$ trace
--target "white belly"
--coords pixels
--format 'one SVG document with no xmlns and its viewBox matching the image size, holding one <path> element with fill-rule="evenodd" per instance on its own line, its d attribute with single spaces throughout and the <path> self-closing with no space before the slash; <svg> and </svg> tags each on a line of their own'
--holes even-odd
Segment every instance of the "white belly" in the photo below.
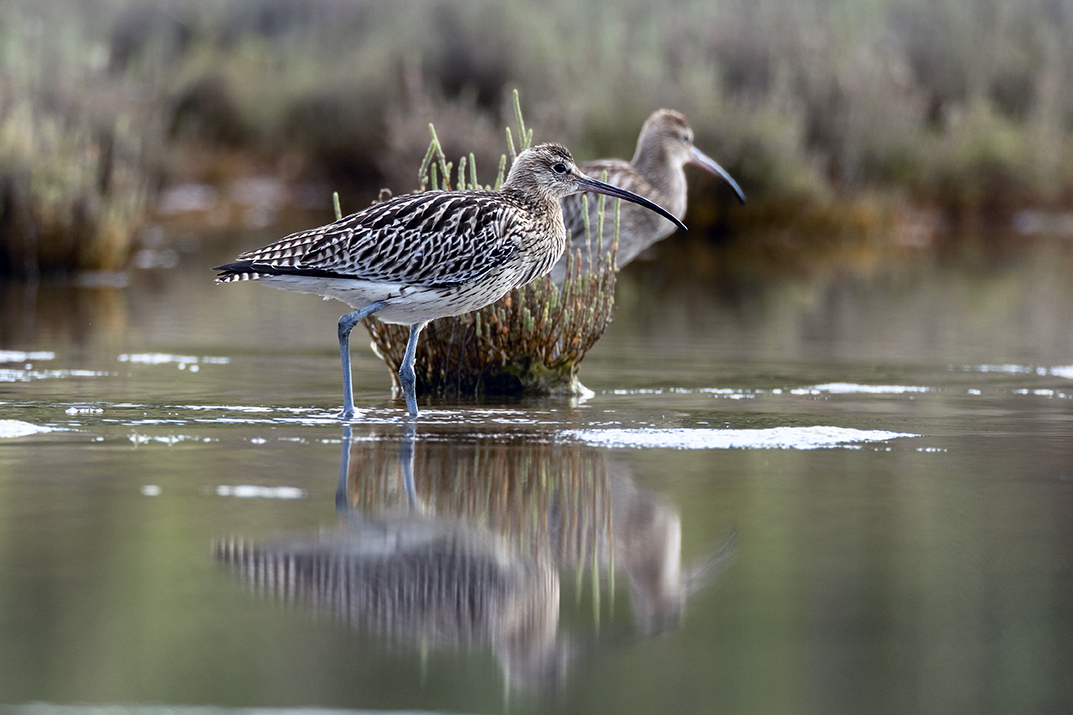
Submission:
<svg viewBox="0 0 1073 715">
<path fill-rule="evenodd" d="M 436 318 L 462 314 L 479 309 L 499 299 L 507 292 L 499 280 L 493 285 L 488 281 L 469 284 L 460 289 L 427 288 L 341 278 L 328 278 L 293 275 L 260 276 L 259 281 L 281 289 L 320 295 L 326 299 L 336 299 L 358 310 L 378 301 L 384 301 L 388 304 L 374 314 L 383 322 L 407 325 L 429 321 Z"/>
</svg>

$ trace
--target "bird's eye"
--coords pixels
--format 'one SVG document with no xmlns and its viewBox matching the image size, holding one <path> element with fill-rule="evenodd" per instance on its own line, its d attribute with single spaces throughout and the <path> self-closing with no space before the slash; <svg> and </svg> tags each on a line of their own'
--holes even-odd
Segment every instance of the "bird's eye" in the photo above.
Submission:
<svg viewBox="0 0 1073 715">
<path fill-rule="evenodd" d="M 561 163 L 557 163 L 552 167 L 555 172 L 559 174 L 564 174 L 567 172 L 567 168 L 565 164 Z"/>
</svg>

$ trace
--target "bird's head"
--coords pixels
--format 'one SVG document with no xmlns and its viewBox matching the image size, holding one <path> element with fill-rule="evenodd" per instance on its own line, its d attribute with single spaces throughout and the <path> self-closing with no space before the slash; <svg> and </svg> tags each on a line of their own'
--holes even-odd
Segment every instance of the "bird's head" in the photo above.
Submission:
<svg viewBox="0 0 1073 715">
<path fill-rule="evenodd" d="M 651 210 L 670 220 L 680 228 L 687 229 L 680 220 L 656 204 L 634 193 L 587 176 L 579 170 L 569 150 L 560 144 L 549 143 L 533 146 L 518 155 L 501 189 L 518 191 L 532 198 L 555 203 L 572 194 L 582 192 L 599 193 L 633 202 Z"/>
<path fill-rule="evenodd" d="M 715 161 L 694 146 L 694 131 L 681 113 L 671 109 L 659 109 L 646 120 L 641 130 L 633 163 L 651 162 L 657 158 L 678 169 L 687 164 L 698 166 L 728 183 L 734 191 L 741 203 L 745 203 L 745 195 L 735 180 Z"/>
</svg>

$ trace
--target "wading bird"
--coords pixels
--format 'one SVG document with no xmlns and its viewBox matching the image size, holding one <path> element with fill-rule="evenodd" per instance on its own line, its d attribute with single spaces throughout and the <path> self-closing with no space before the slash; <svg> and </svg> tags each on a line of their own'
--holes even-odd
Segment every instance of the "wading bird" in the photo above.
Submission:
<svg viewBox="0 0 1073 715">
<path fill-rule="evenodd" d="M 344 381 L 344 408 L 339 418 L 347 420 L 354 416 L 349 347 L 349 333 L 358 322 L 374 313 L 385 322 L 410 325 L 410 334 L 399 377 L 409 414 L 416 417 L 414 355 L 421 329 L 432 319 L 471 312 L 497 300 L 509 291 L 547 273 L 563 252 L 567 241 L 559 200 L 577 192 L 590 191 L 628 200 L 656 212 L 684 229 L 680 220 L 656 204 L 629 191 L 598 181 L 580 172 L 567 148 L 556 144 L 542 144 L 520 152 L 500 190 L 432 191 L 398 196 L 321 227 L 293 234 L 265 247 L 241 254 L 235 261 L 218 267 L 217 283 L 258 280 L 278 288 L 335 298 L 356 309 L 339 318 L 338 334 Z"/>
<path fill-rule="evenodd" d="M 632 160 L 602 159 L 579 164 L 580 170 L 588 176 L 601 177 L 606 170 L 608 183 L 645 197 L 666 208 L 679 219 L 685 215 L 687 201 L 687 186 L 684 165 L 694 164 L 721 178 L 729 184 L 741 202 L 745 202 L 744 193 L 731 176 L 717 163 L 693 145 L 693 131 L 682 114 L 674 110 L 660 109 L 653 113 L 643 125 Z M 618 244 L 615 259 L 619 267 L 626 265 L 647 247 L 665 238 L 675 231 L 676 224 L 625 204 L 620 209 Z M 587 244 L 582 196 L 574 195 L 563 200 L 564 223 L 571 236 L 569 251 L 575 254 L 580 248 L 581 260 L 579 270 L 590 270 L 589 261 L 592 253 Z M 609 248 L 613 234 L 615 210 L 613 202 L 607 202 L 604 211 L 604 245 Z M 595 241 L 598 213 L 595 201 L 589 200 L 589 223 L 591 240 Z M 553 282 L 561 283 L 565 276 L 566 260 L 565 254 L 554 266 L 551 275 Z"/>
</svg>

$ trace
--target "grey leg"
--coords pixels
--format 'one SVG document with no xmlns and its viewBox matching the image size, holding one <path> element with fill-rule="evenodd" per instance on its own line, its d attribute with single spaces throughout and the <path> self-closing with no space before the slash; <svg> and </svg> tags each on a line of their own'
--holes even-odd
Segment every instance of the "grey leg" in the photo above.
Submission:
<svg viewBox="0 0 1073 715">
<path fill-rule="evenodd" d="M 355 412 L 353 403 L 351 367 L 349 344 L 349 335 L 355 325 L 368 316 L 381 309 L 387 305 L 386 301 L 377 301 L 363 308 L 341 316 L 338 325 L 338 333 L 343 374 L 344 390 L 344 410 L 337 416 L 344 421 L 352 418 Z"/>
<path fill-rule="evenodd" d="M 349 500 L 347 495 L 347 491 L 352 435 L 352 429 L 350 423 L 344 423 L 343 430 L 342 447 L 336 495 L 336 507 L 338 512 L 342 515 L 349 511 Z"/>
<path fill-rule="evenodd" d="M 398 373 L 399 379 L 406 401 L 409 414 L 415 418 L 418 414 L 415 387 L 416 377 L 414 369 L 415 353 L 420 333 L 428 321 L 411 325 L 409 338 L 403 360 Z"/>
<path fill-rule="evenodd" d="M 409 508 L 413 510 L 416 505 L 416 490 L 413 473 L 414 461 L 414 447 L 416 432 L 416 424 L 413 418 L 407 418 L 403 437 L 400 442 L 399 459 Z"/>
</svg>

